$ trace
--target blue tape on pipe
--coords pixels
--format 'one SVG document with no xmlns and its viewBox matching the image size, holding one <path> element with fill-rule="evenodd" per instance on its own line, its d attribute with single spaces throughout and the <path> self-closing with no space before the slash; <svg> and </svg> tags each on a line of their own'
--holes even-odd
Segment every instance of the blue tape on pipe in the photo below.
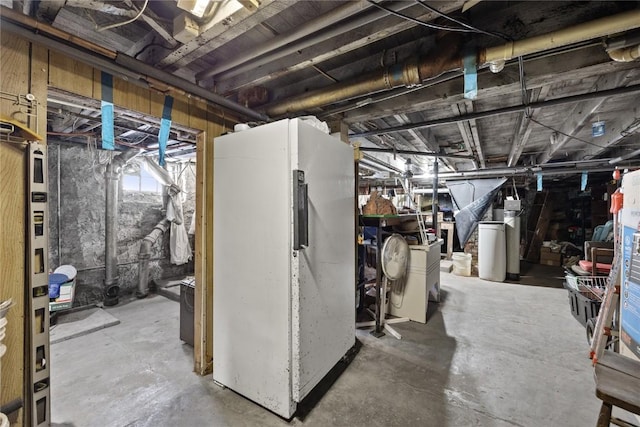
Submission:
<svg viewBox="0 0 640 427">
<path fill-rule="evenodd" d="M 159 145 L 159 163 L 160 167 L 165 165 L 165 153 L 171 125 L 171 120 L 163 118 L 162 117 L 158 139 Z"/>
<path fill-rule="evenodd" d="M 539 192 L 543 190 L 543 180 L 542 175 L 543 174 L 539 173 L 537 175 L 537 191 Z"/>
<path fill-rule="evenodd" d="M 587 186 L 588 178 L 588 172 L 584 171 L 582 172 L 581 181 L 581 191 L 585 191 Z"/>
<path fill-rule="evenodd" d="M 114 107 L 112 103 L 106 101 L 102 101 L 101 103 L 102 137 L 102 149 L 109 150 L 114 150 L 115 146 L 114 125 Z"/>
<path fill-rule="evenodd" d="M 477 76 L 476 55 L 475 53 L 471 53 L 473 54 L 466 55 L 463 60 L 464 74 L 464 98 L 469 99 L 475 99 L 477 96 Z"/>
<path fill-rule="evenodd" d="M 103 71 L 101 73 L 101 99 L 102 97 L 101 108 L 102 134 L 102 149 L 109 150 L 115 150 L 114 121 L 113 90 L 113 76 L 110 74 Z"/>
<path fill-rule="evenodd" d="M 165 153 L 169 136 L 171 124 L 171 116 L 173 101 L 173 97 L 169 96 L 165 96 L 161 121 L 161 124 L 158 138 L 159 146 L 159 165 L 164 167 L 165 163 Z"/>
</svg>

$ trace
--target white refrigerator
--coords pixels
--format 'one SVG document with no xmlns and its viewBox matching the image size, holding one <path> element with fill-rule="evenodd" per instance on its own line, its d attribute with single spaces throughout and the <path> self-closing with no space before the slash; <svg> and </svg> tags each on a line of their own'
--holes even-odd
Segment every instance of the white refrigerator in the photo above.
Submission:
<svg viewBox="0 0 640 427">
<path fill-rule="evenodd" d="M 287 419 L 294 415 L 297 405 L 355 343 L 354 156 L 350 146 L 298 119 L 285 119 L 280 121 L 219 137 L 214 142 L 214 325 L 213 376 L 214 380 Z"/>
</svg>

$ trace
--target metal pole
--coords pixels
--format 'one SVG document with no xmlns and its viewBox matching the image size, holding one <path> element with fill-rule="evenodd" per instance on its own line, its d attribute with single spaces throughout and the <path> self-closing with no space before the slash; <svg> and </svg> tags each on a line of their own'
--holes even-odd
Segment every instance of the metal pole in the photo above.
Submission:
<svg viewBox="0 0 640 427">
<path fill-rule="evenodd" d="M 380 337 L 386 335 L 382 331 L 381 318 L 384 314 L 382 312 L 382 302 L 386 296 L 381 296 L 382 267 L 381 266 L 382 238 L 382 228 L 381 220 L 379 220 L 377 225 L 376 240 L 376 295 L 375 318 L 375 329 L 370 333 L 376 337 Z"/>
<path fill-rule="evenodd" d="M 412 150 L 396 150 L 388 148 L 368 147 L 359 147 L 360 151 L 369 152 L 377 152 L 388 153 L 403 154 L 420 156 L 435 157 L 440 157 L 462 159 L 473 159 L 473 156 L 467 155 L 445 154 L 438 153 L 434 152 L 423 152 Z"/>
<path fill-rule="evenodd" d="M 61 223 L 61 185 L 60 181 L 61 177 L 61 173 L 60 168 L 61 164 L 60 155 L 61 155 L 60 144 L 58 144 L 57 147 L 57 213 L 57 246 L 58 262 L 58 266 L 62 265 L 61 250 L 61 229 L 60 231 Z"/>
<path fill-rule="evenodd" d="M 433 179 L 432 202 L 432 221 L 433 227 L 435 231 L 436 236 L 439 236 L 439 228 L 437 219 L 438 217 L 438 158 L 436 157 L 433 167 Z"/>
</svg>

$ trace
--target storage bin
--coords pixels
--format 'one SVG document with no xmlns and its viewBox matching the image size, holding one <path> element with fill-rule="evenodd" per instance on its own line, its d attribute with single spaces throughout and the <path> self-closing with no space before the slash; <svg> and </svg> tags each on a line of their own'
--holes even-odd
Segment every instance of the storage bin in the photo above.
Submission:
<svg viewBox="0 0 640 427">
<path fill-rule="evenodd" d="M 471 267 L 472 255 L 465 253 L 452 253 L 453 269 L 453 273 L 457 275 L 464 276 L 471 276 Z"/>
<path fill-rule="evenodd" d="M 572 315 L 585 327 L 588 320 L 597 317 L 601 303 L 600 301 L 589 298 L 586 292 L 582 292 L 568 288 L 568 296 Z"/>
</svg>

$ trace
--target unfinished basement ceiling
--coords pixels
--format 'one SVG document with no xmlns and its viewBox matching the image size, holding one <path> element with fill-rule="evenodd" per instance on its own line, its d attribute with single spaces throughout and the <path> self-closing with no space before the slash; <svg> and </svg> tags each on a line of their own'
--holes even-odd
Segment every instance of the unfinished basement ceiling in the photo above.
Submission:
<svg viewBox="0 0 640 427">
<path fill-rule="evenodd" d="M 118 52 L 128 65 L 132 58 L 198 85 L 210 92 L 248 108 L 266 120 L 312 114 L 331 123 L 342 121 L 348 125 L 351 140 L 365 146 L 443 154 L 460 157 L 440 157 L 441 173 L 483 169 L 542 168 L 551 163 L 566 162 L 570 165 L 590 160 L 589 166 L 608 165 L 608 159 L 623 158 L 616 163 L 622 167 L 640 159 L 640 108 L 639 104 L 640 61 L 617 62 L 605 49 L 631 46 L 632 60 L 640 43 L 640 3 L 630 1 L 580 2 L 554 1 L 404 1 L 400 2 L 251 0 L 215 2 L 201 19 L 178 7 L 184 1 L 60 1 L 14 2 L 14 7 L 69 33 Z M 549 45 L 506 61 L 503 69 L 495 74 L 480 60 L 476 99 L 465 99 L 462 69 L 462 57 L 480 57 L 485 48 L 508 45 L 509 40 L 520 41 L 615 15 L 627 16 L 627 23 L 603 34 L 583 36 L 580 41 L 553 48 Z M 400 170 L 405 158 L 411 158 L 415 175 L 429 171 L 432 157 L 393 154 L 385 169 Z M 407 67 L 402 71 L 410 83 L 389 89 L 371 84 L 362 77 L 377 72 L 385 84 L 403 74 L 398 66 L 420 63 L 420 67 Z M 605 134 L 593 137 L 591 124 L 604 121 Z M 385 171 L 373 153 L 368 169 Z M 138 17 L 133 22 L 108 29 L 102 28 Z M 146 134 L 127 134 L 136 141 Z M 135 121 L 130 130 L 140 129 L 141 124 Z M 50 121 L 57 114 L 50 109 Z M 245 118 L 256 123 L 255 116 Z M 439 15 L 446 14 L 459 22 Z"/>
<path fill-rule="evenodd" d="M 69 143 L 76 143 L 99 147 L 99 142 L 101 138 L 101 116 L 100 101 L 82 97 L 61 90 L 50 88 L 48 92 L 47 115 L 48 139 Z M 158 136 L 160 129 L 160 119 L 132 111 L 116 107 L 114 113 L 114 135 L 116 145 L 125 150 L 131 148 L 144 150 L 151 155 L 157 154 L 158 146 Z M 168 160 L 179 160 L 195 158 L 196 146 L 196 135 L 200 131 L 172 124 L 165 154 Z"/>
</svg>

